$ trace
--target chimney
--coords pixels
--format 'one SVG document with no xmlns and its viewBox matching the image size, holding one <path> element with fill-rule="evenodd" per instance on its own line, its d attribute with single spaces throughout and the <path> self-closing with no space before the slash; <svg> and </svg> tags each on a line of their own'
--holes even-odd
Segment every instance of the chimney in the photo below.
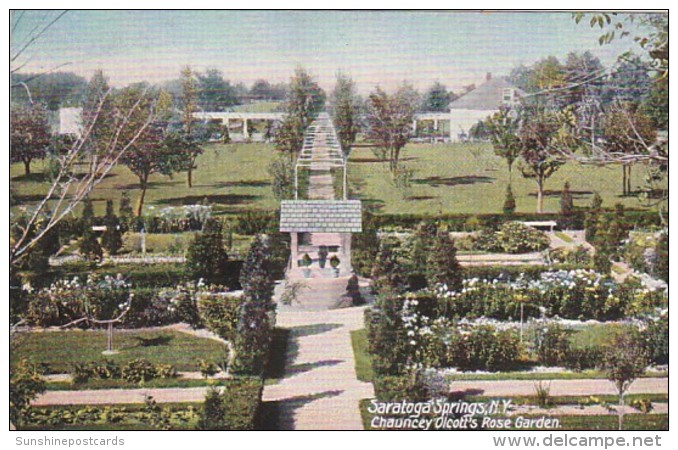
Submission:
<svg viewBox="0 0 678 450">
<path fill-rule="evenodd" d="M 492 74 L 491 72 L 487 72 L 486 75 L 486 81 L 490 81 L 492 78 Z"/>
</svg>

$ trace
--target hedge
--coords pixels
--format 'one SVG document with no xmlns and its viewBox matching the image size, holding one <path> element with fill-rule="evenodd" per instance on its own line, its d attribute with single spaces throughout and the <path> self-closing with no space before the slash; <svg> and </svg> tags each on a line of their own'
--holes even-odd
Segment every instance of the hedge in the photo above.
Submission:
<svg viewBox="0 0 678 450">
<path fill-rule="evenodd" d="M 545 213 L 541 214 L 533 213 L 497 214 L 438 214 L 434 215 L 416 214 L 380 214 L 372 216 L 378 229 L 390 226 L 396 227 L 413 228 L 420 222 L 425 221 L 434 221 L 446 225 L 449 231 L 470 231 L 469 222 L 476 222 L 476 228 L 485 228 L 496 229 L 502 224 L 509 221 L 557 221 L 558 228 L 583 229 L 587 211 L 579 209 L 574 211 L 565 217 L 559 213 Z M 630 228 L 639 227 L 661 226 L 661 220 L 656 211 L 646 210 L 625 210 L 625 219 Z M 602 212 L 613 212 L 612 208 Z"/>
<path fill-rule="evenodd" d="M 108 426 L 114 430 L 163 429 L 178 429 L 185 430 L 197 428 L 201 407 L 196 408 L 195 404 L 171 404 L 167 405 L 154 403 L 153 405 L 75 405 L 36 407 L 30 409 L 25 422 L 25 429 L 63 429 Z M 220 430 L 254 430 L 257 426 L 263 388 L 262 379 L 246 377 L 224 380 L 217 387 L 223 387 L 221 397 L 225 413 L 221 419 Z M 155 416 L 163 420 L 153 421 L 151 416 Z"/>
</svg>

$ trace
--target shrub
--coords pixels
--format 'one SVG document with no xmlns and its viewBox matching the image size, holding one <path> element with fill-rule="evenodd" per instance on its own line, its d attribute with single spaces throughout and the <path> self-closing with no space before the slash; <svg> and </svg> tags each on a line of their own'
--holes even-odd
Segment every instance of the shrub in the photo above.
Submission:
<svg viewBox="0 0 678 450">
<path fill-rule="evenodd" d="M 202 322 L 206 328 L 224 339 L 232 342 L 234 341 L 239 319 L 239 312 L 244 300 L 242 296 L 238 296 L 209 293 L 203 293 L 198 295 L 197 306 L 198 312 Z"/>
<path fill-rule="evenodd" d="M 193 239 L 189 247 L 187 254 L 186 265 L 193 280 L 203 279 L 210 284 L 224 285 L 226 276 L 226 264 L 228 256 L 224 248 L 222 230 L 222 223 L 215 219 L 210 219 L 206 221 L 203 232 L 197 234 Z"/>
<path fill-rule="evenodd" d="M 229 380 L 223 383 L 223 388 L 210 390 L 206 395 L 206 401 L 201 409 L 198 429 L 225 430 L 251 430 L 255 429 L 257 417 L 260 409 L 263 386 L 261 379 L 252 377 L 242 377 Z"/>
<path fill-rule="evenodd" d="M 426 262 L 426 278 L 428 286 L 431 287 L 441 284 L 445 285 L 450 289 L 455 290 L 461 288 L 462 278 L 462 269 L 456 257 L 456 248 L 448 233 L 444 232 L 438 234 L 431 247 Z"/>
<path fill-rule="evenodd" d="M 399 402 L 405 400 L 416 402 L 424 401 L 428 400 L 426 390 L 423 384 L 412 375 L 402 375 L 396 376 L 380 375 L 375 377 L 373 381 L 375 397 L 382 402 Z"/>
<path fill-rule="evenodd" d="M 353 306 L 362 305 L 365 301 L 361 294 L 360 289 L 359 281 L 358 276 L 354 274 L 349 278 L 346 289 L 346 294 L 352 301 Z"/>
<path fill-rule="evenodd" d="M 449 340 L 446 349 L 446 365 L 450 365 L 463 370 L 483 370 L 494 371 L 510 369 L 516 362 L 520 353 L 520 342 L 514 331 L 508 330 L 500 330 L 490 326 L 484 325 L 475 327 L 465 328 L 454 331 L 448 336 Z"/>
<path fill-rule="evenodd" d="M 403 301 L 398 296 L 382 294 L 378 298 L 376 307 L 365 311 L 365 323 L 367 334 L 369 352 L 373 355 L 372 364 L 375 373 L 385 375 L 399 375 L 404 373 L 408 360 L 409 347 L 405 330 L 402 323 L 401 312 Z"/>
<path fill-rule="evenodd" d="M 198 424 L 198 428 L 202 430 L 218 430 L 223 429 L 226 410 L 226 406 L 220 393 L 213 385 L 205 395 L 205 399 L 200 411 L 200 416 Z"/>
<path fill-rule="evenodd" d="M 96 377 L 100 379 L 116 379 L 121 377 L 122 373 L 120 366 L 112 360 L 105 359 L 105 360 L 98 364 L 93 364 L 93 372 Z"/>
<path fill-rule="evenodd" d="M 483 232 L 478 238 L 477 243 L 477 247 L 482 250 L 496 252 L 501 252 L 515 254 L 519 253 L 536 252 L 546 249 L 549 245 L 549 240 L 545 233 L 523 224 L 519 222 L 507 222 L 501 226 L 499 230 L 495 232 Z"/>
<path fill-rule="evenodd" d="M 272 189 L 274 197 L 279 200 L 284 199 L 294 199 L 294 174 L 295 172 L 294 163 L 288 156 L 279 156 L 271 161 L 268 167 L 268 172 L 272 179 Z"/>
<path fill-rule="evenodd" d="M 570 191 L 570 186 L 569 182 L 565 182 L 561 193 L 560 204 L 561 215 L 563 215 L 567 220 L 572 213 L 574 209 L 572 193 Z"/>
<path fill-rule="evenodd" d="M 590 266 L 592 261 L 591 255 L 588 249 L 585 246 L 581 245 L 573 249 L 572 248 L 562 247 L 556 248 L 549 251 L 549 257 L 552 262 L 558 264 L 567 264 L 581 267 L 584 266 Z"/>
<path fill-rule="evenodd" d="M 215 363 L 211 361 L 208 361 L 201 359 L 198 362 L 198 368 L 201 374 L 204 378 L 208 378 L 218 373 L 219 369 Z"/>
<path fill-rule="evenodd" d="M 157 377 L 164 379 L 175 378 L 178 376 L 178 372 L 176 368 L 172 365 L 164 364 L 157 364 L 156 367 L 156 373 Z"/>
<path fill-rule="evenodd" d="M 46 390 L 46 384 L 39 371 L 36 366 L 25 359 L 21 359 L 17 363 L 10 366 L 10 420 L 19 430 L 23 424 L 26 414 L 30 408 L 30 403 Z"/>
<path fill-rule="evenodd" d="M 278 218 L 278 213 L 274 211 L 249 210 L 240 214 L 237 219 L 233 231 L 236 233 L 242 235 L 254 235 L 278 231 L 277 230 Z"/>
<path fill-rule="evenodd" d="M 379 242 L 377 234 L 377 229 L 372 215 L 363 210 L 362 221 L 362 233 L 353 233 L 351 236 L 351 255 L 353 268 L 358 275 L 365 277 L 369 277 L 372 272 L 372 267 L 379 248 Z"/>
<path fill-rule="evenodd" d="M 108 199 L 106 207 L 106 214 L 103 220 L 103 223 L 106 228 L 102 236 L 102 247 L 111 255 L 115 255 L 122 246 L 122 233 L 120 227 L 120 223 L 113 211 L 113 201 Z"/>
<path fill-rule="evenodd" d="M 602 367 L 603 355 L 603 349 L 599 347 L 586 347 L 582 348 L 570 348 L 566 353 L 564 359 L 559 363 L 570 370 L 579 371 L 590 369 L 597 369 Z"/>
<path fill-rule="evenodd" d="M 656 364 L 668 364 L 669 354 L 669 326 L 668 313 L 666 313 L 657 320 L 656 321 L 650 320 L 647 326 L 643 333 L 643 337 L 645 341 L 646 349 L 651 361 Z"/>
<path fill-rule="evenodd" d="M 153 364 L 147 360 L 142 358 L 138 358 L 128 362 L 122 369 L 122 378 L 128 382 L 142 384 L 147 381 L 151 380 L 157 376 L 157 371 Z"/>
<path fill-rule="evenodd" d="M 91 225 L 84 228 L 82 237 L 79 242 L 79 252 L 85 259 L 89 260 L 98 261 L 102 259 L 103 255 L 103 251 L 94 232 L 91 228 Z"/>
<path fill-rule="evenodd" d="M 661 279 L 668 283 L 669 277 L 669 247 L 668 230 L 664 230 L 659 237 L 655 250 L 656 258 L 656 262 L 654 274 Z"/>
<path fill-rule="evenodd" d="M 507 215 L 511 215 L 515 212 L 516 206 L 516 201 L 511 188 L 511 184 L 507 186 L 506 194 L 503 206 L 503 213 Z"/>
<path fill-rule="evenodd" d="M 571 330 L 566 329 L 556 324 L 552 324 L 545 327 L 538 325 L 533 328 L 533 336 L 532 341 L 533 351 L 539 363 L 546 366 L 556 366 L 565 362 L 570 351 L 570 344 L 569 340 L 572 333 Z"/>
</svg>

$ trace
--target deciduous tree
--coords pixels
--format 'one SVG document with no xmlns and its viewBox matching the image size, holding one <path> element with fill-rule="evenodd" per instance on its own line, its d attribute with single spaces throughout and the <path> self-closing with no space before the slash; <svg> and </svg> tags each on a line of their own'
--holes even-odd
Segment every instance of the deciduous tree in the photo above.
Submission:
<svg viewBox="0 0 678 450">
<path fill-rule="evenodd" d="M 31 164 L 34 159 L 41 159 L 45 157 L 50 144 L 50 133 L 46 111 L 40 104 L 30 104 L 26 106 L 13 105 L 10 110 L 10 160 L 13 162 L 22 162 L 24 165 L 25 175 L 30 175 L 31 171 Z"/>
</svg>

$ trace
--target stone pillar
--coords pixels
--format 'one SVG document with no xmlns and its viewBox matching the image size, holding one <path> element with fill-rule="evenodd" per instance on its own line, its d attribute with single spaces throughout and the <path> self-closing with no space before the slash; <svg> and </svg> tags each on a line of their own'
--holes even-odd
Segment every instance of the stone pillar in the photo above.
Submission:
<svg viewBox="0 0 678 450">
<path fill-rule="evenodd" d="M 413 135 L 414 133 L 416 136 L 417 128 L 417 120 L 415 119 L 414 118 L 412 126 L 413 131 Z"/>
<path fill-rule="evenodd" d="M 248 122 L 247 118 L 243 118 L 245 119 L 242 119 L 243 129 L 243 135 L 245 139 L 247 139 L 249 138 L 248 127 Z"/>
<path fill-rule="evenodd" d="M 290 254 L 291 262 L 291 269 L 298 269 L 298 233 L 292 231 L 291 236 L 291 243 L 290 248 L 291 256 Z"/>
<path fill-rule="evenodd" d="M 342 252 L 341 264 L 342 272 L 347 275 L 351 274 L 353 272 L 351 260 L 351 233 L 341 233 L 341 254 Z"/>
<path fill-rule="evenodd" d="M 436 118 L 434 118 L 434 129 L 437 133 L 438 129 L 438 119 Z"/>
</svg>

